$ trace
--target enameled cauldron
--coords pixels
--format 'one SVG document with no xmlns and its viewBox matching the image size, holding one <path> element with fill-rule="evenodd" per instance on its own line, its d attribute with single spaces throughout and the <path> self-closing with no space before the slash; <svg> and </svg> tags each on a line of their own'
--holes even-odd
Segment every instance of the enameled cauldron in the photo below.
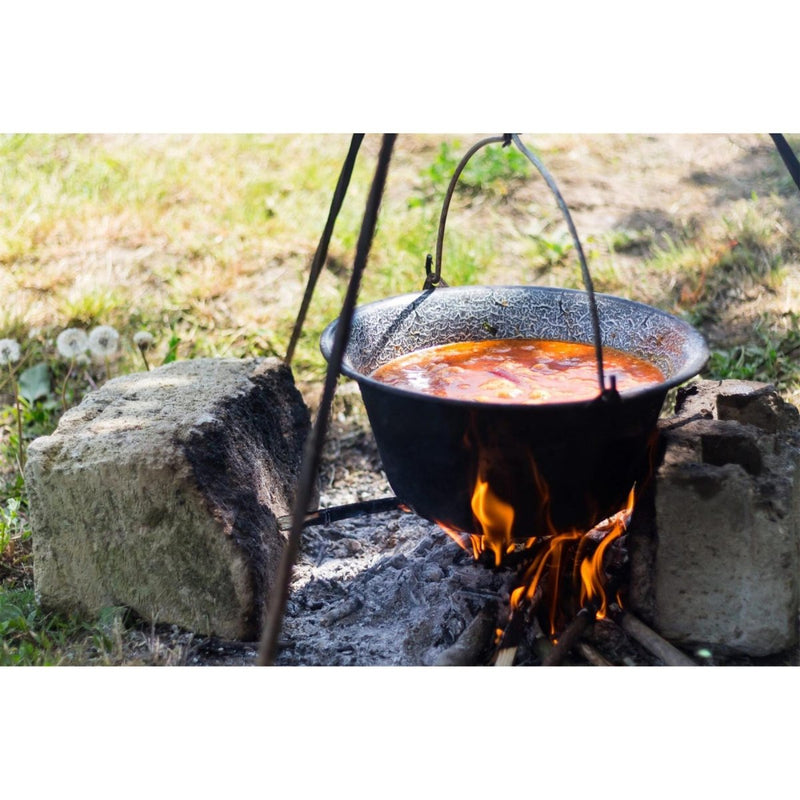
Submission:
<svg viewBox="0 0 800 800">
<path fill-rule="evenodd" d="M 659 309 L 613 296 L 596 294 L 602 344 L 653 362 L 664 375 L 663 383 L 618 394 L 599 392 L 595 400 L 537 405 L 459 401 L 385 385 L 369 376 L 379 366 L 400 355 L 439 344 L 501 338 L 529 338 L 594 343 L 587 292 L 534 286 L 468 286 L 454 288 L 444 287 L 357 306 L 340 371 L 358 382 L 389 484 L 399 498 L 421 516 L 468 532 L 481 533 L 470 506 L 478 471 L 496 493 L 516 510 L 512 537 L 519 540 L 556 531 L 585 530 L 623 507 L 632 485 L 646 476 L 656 423 L 668 390 L 697 374 L 705 364 L 709 353 L 702 337 L 692 326 Z M 330 357 L 337 321 L 324 330 L 320 346 L 326 358 Z"/>
</svg>

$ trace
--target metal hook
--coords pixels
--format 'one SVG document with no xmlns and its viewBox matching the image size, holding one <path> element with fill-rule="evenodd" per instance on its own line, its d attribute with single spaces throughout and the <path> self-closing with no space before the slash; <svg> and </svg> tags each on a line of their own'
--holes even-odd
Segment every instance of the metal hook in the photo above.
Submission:
<svg viewBox="0 0 800 800">
<path fill-rule="evenodd" d="M 426 278 L 423 287 L 423 291 L 430 290 L 439 286 L 447 287 L 448 285 L 444 279 L 439 275 L 435 274 L 432 268 L 433 256 L 429 253 L 426 257 L 425 266 Z"/>
</svg>

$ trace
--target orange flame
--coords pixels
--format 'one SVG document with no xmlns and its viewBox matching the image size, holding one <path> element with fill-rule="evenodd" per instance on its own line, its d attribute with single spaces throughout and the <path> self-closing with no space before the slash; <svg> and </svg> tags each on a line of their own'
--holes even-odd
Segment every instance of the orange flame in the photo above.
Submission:
<svg viewBox="0 0 800 800">
<path fill-rule="evenodd" d="M 464 540 L 472 537 L 471 536 L 455 528 L 440 520 L 436 520 L 436 522 L 449 537 L 460 547 L 466 551 L 468 548 Z"/>
<path fill-rule="evenodd" d="M 561 605 L 578 599 L 581 607 L 591 606 L 596 609 L 596 619 L 607 617 L 609 602 L 606 591 L 608 581 L 604 571 L 604 559 L 610 545 L 627 530 L 634 509 L 635 485 L 630 491 L 625 508 L 588 531 L 557 532 L 548 518 L 547 527 L 553 534 L 540 538 L 532 537 L 525 544 L 526 550 L 535 550 L 536 544 L 540 546 L 525 570 L 520 583 L 511 593 L 510 604 L 513 613 L 525 602 L 532 602 L 540 588 L 545 593 L 541 600 L 547 603 L 547 613 L 551 636 L 557 633 L 559 615 L 564 615 Z M 470 505 L 481 530 L 481 534 L 464 534 L 444 524 L 438 523 L 464 550 L 470 542 L 475 560 L 487 551 L 493 552 L 495 566 L 500 567 L 506 555 L 516 550 L 512 534 L 515 514 L 513 507 L 495 494 L 483 476 L 478 475 Z M 534 468 L 540 494 L 545 500 L 545 514 L 548 506 L 549 493 Z M 586 556 L 586 551 L 599 540 L 592 552 Z M 562 597 L 562 589 L 567 589 L 567 598 Z"/>
<path fill-rule="evenodd" d="M 471 503 L 472 510 L 481 527 L 482 535 L 472 535 L 473 543 L 473 549 L 476 554 L 476 558 L 485 550 L 491 550 L 495 557 L 495 566 L 499 567 L 506 553 L 513 549 L 512 529 L 514 518 L 514 510 L 512 506 L 496 496 L 485 479 L 478 475 Z"/>
<path fill-rule="evenodd" d="M 606 583 L 603 568 L 603 560 L 608 547 L 626 531 L 633 513 L 635 502 L 635 485 L 629 493 L 626 507 L 616 514 L 598 525 L 592 530 L 602 532 L 604 537 L 592 555 L 581 560 L 579 568 L 581 579 L 581 596 L 580 600 L 582 607 L 592 602 L 597 605 L 596 619 L 602 619 L 607 616 L 609 604 L 605 589 Z"/>
<path fill-rule="evenodd" d="M 575 531 L 556 535 L 550 538 L 545 549 L 537 555 L 524 573 L 521 585 L 511 598 L 511 608 L 515 611 L 523 601 L 532 601 L 547 571 L 548 578 L 546 596 L 551 635 L 556 633 L 556 616 L 559 609 L 560 588 L 564 564 L 571 546 L 580 541 L 583 534 Z"/>
<path fill-rule="evenodd" d="M 606 553 L 610 545 L 626 531 L 633 512 L 635 499 L 635 486 L 629 493 L 628 500 L 625 508 L 587 532 L 574 531 L 555 535 L 549 540 L 545 549 L 535 557 L 524 573 L 522 583 L 511 595 L 511 608 L 517 610 L 523 601 L 532 601 L 543 578 L 547 573 L 548 611 L 551 636 L 556 633 L 561 600 L 560 595 L 564 580 L 563 573 L 566 566 L 572 558 L 572 595 L 577 594 L 581 607 L 593 605 L 596 609 L 596 619 L 607 617 L 609 601 L 606 591 L 607 581 L 603 566 Z M 592 540 L 602 537 L 592 555 L 583 556 Z"/>
<path fill-rule="evenodd" d="M 471 546 L 474 559 L 478 560 L 484 552 L 491 551 L 494 555 L 495 566 L 500 567 L 505 554 L 513 550 L 512 527 L 514 519 L 514 511 L 512 506 L 501 499 L 493 492 L 486 480 L 478 476 L 471 501 L 471 507 L 481 529 L 481 534 L 467 534 L 439 520 L 436 523 L 463 549 L 468 550 L 467 541 Z"/>
</svg>

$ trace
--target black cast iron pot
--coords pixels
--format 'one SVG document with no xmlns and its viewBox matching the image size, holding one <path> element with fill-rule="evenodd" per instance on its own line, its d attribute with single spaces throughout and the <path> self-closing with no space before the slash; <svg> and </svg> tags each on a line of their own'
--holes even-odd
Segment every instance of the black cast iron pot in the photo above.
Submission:
<svg viewBox="0 0 800 800">
<path fill-rule="evenodd" d="M 386 475 L 396 495 L 419 515 L 471 533 L 482 532 L 472 513 L 471 500 L 478 470 L 499 497 L 514 506 L 515 518 L 512 534 L 515 539 L 574 529 L 586 530 L 623 507 L 632 485 L 646 477 L 657 420 L 668 390 L 699 373 L 709 354 L 702 336 L 688 324 L 656 308 L 612 296 L 596 294 L 602 343 L 654 363 L 666 377 L 661 384 L 624 393 L 604 393 L 591 401 L 537 405 L 499 404 L 446 399 L 387 385 L 369 377 L 376 368 L 397 356 L 439 344 L 500 338 L 532 338 L 594 343 L 587 292 L 532 286 L 471 286 L 437 289 L 382 300 L 356 308 L 341 371 L 358 382 Z M 320 345 L 325 358 L 330 358 L 337 321 L 324 330 Z"/>
</svg>

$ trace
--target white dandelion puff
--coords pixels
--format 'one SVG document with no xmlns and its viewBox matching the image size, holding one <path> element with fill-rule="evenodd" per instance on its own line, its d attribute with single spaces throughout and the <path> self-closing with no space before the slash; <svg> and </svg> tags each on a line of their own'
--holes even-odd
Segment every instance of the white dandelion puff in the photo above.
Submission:
<svg viewBox="0 0 800 800">
<path fill-rule="evenodd" d="M 0 364 L 11 364 L 19 361 L 21 354 L 20 346 L 16 340 L 8 338 L 0 339 Z"/>
<path fill-rule="evenodd" d="M 88 336 L 82 329 L 76 328 L 69 328 L 62 331 L 58 336 L 56 340 L 56 346 L 59 354 L 65 358 L 72 360 L 85 352 L 89 346 Z"/>
<path fill-rule="evenodd" d="M 153 346 L 154 342 L 154 338 L 152 334 L 146 331 L 140 331 L 133 335 L 133 340 L 137 347 L 142 350 L 146 350 Z"/>
<path fill-rule="evenodd" d="M 148 371 L 150 370 L 150 366 L 146 356 L 146 351 L 152 347 L 154 343 L 154 339 L 153 335 L 146 331 L 139 331 L 134 335 L 133 340 L 139 349 L 145 366 Z"/>
<path fill-rule="evenodd" d="M 112 326 L 102 325 L 93 329 L 90 333 L 88 339 L 89 348 L 93 354 L 99 357 L 107 358 L 116 352 L 119 340 L 119 334 Z"/>
</svg>

